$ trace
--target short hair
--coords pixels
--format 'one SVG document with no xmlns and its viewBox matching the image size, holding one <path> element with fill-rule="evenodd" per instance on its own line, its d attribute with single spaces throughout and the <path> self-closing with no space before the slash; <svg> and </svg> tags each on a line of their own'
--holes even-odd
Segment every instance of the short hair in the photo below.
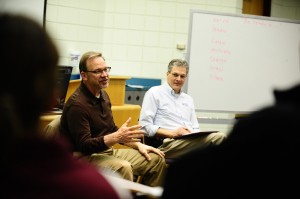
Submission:
<svg viewBox="0 0 300 199">
<path fill-rule="evenodd" d="M 186 68 L 187 73 L 188 75 L 189 69 L 189 65 L 187 61 L 183 59 L 174 59 L 170 61 L 168 65 L 168 72 L 172 72 L 171 71 L 174 66 L 180 67 L 182 67 Z"/>
<path fill-rule="evenodd" d="M 81 58 L 79 64 L 79 70 L 80 72 L 85 71 L 87 71 L 87 61 L 90 59 L 92 59 L 96 57 L 102 57 L 105 61 L 104 57 L 103 57 L 101 52 L 98 52 L 91 51 L 84 53 Z"/>
</svg>

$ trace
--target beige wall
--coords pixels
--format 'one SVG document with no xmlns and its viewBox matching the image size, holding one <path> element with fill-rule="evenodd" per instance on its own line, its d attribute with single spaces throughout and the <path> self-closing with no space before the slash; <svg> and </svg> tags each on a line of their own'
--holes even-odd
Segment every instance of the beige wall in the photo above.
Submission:
<svg viewBox="0 0 300 199">
<path fill-rule="evenodd" d="M 300 20 L 300 1 L 298 0 L 272 0 L 271 9 L 271 16 L 274 17 L 291 19 Z"/>
</svg>

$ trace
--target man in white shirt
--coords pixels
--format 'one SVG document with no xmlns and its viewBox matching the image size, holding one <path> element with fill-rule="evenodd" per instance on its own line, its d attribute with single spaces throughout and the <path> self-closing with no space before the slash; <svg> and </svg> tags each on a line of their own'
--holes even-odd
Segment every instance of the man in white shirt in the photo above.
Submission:
<svg viewBox="0 0 300 199">
<path fill-rule="evenodd" d="M 199 132 L 200 128 L 195 111 L 194 104 L 192 97 L 182 91 L 182 88 L 188 75 L 189 67 L 188 63 L 184 60 L 180 59 L 172 59 L 168 66 L 167 79 L 167 83 L 157 86 L 151 87 L 145 94 L 139 119 L 139 123 L 145 132 L 146 138 L 145 136 L 146 143 L 151 137 L 162 141 L 156 146 L 165 153 L 165 158 L 177 158 L 187 152 L 200 147 L 205 147 L 219 144 L 225 140 L 226 136 L 224 133 L 217 132 L 208 134 L 188 137 L 180 139 L 173 139 L 189 133 Z"/>
</svg>

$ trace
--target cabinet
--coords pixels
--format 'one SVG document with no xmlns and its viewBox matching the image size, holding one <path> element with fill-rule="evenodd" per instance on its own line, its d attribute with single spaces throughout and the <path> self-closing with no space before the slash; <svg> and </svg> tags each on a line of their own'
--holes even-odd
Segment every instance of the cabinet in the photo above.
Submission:
<svg viewBox="0 0 300 199">
<path fill-rule="evenodd" d="M 134 90 L 127 90 L 125 94 L 125 103 L 128 104 L 136 104 L 142 106 L 143 99 L 146 92 L 146 91 L 142 90 L 144 91 Z"/>
<path fill-rule="evenodd" d="M 161 85 L 161 79 L 143 78 L 136 78 L 134 77 L 127 80 L 126 81 L 126 86 L 127 84 L 125 91 L 126 89 L 125 96 L 125 103 L 130 104 L 136 104 L 142 106 L 143 101 L 145 93 L 152 87 L 155 86 Z"/>
</svg>

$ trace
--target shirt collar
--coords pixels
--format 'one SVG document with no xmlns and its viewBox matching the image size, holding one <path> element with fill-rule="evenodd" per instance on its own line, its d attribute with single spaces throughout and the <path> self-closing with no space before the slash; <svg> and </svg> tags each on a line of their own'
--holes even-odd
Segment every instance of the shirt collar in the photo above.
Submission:
<svg viewBox="0 0 300 199">
<path fill-rule="evenodd" d="M 167 92 L 176 97 L 180 96 L 180 95 L 182 92 L 182 90 L 180 90 L 179 94 L 176 94 L 174 90 L 172 89 L 168 83 L 165 83 L 164 85 Z"/>
<path fill-rule="evenodd" d="M 84 83 L 81 82 L 80 87 L 81 85 L 81 89 L 86 96 L 88 96 L 88 100 L 89 98 L 90 100 L 93 104 L 98 103 L 102 100 L 108 100 L 106 96 L 105 97 L 102 88 L 100 91 L 100 98 L 95 97 L 89 90 Z"/>
</svg>

